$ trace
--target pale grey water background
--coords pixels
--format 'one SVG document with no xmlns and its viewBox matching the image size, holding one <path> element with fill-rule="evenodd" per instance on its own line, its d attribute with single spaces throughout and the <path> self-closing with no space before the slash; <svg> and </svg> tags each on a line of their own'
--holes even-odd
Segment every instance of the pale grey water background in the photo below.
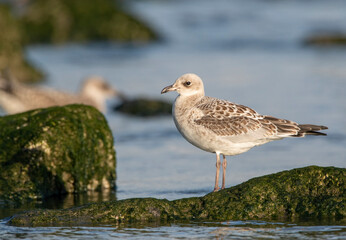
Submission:
<svg viewBox="0 0 346 240">
<path fill-rule="evenodd" d="M 28 49 L 28 56 L 47 72 L 48 80 L 44 85 L 76 92 L 80 80 L 87 75 L 102 75 L 117 88 L 134 97 L 141 95 L 173 101 L 177 94 L 172 93 L 161 96 L 160 92 L 162 88 L 174 82 L 177 77 L 187 72 L 195 72 L 203 78 L 207 95 L 221 98 L 252 107 L 259 112 L 300 122 L 328 125 L 328 137 L 310 137 L 302 139 L 287 139 L 270 143 L 251 150 L 244 154 L 230 158 L 227 174 L 227 186 L 232 186 L 257 176 L 310 165 L 346 167 L 346 48 L 327 48 L 305 47 L 302 43 L 304 37 L 317 30 L 346 30 L 346 2 L 341 0 L 325 1 L 270 1 L 266 0 L 232 1 L 183 0 L 177 1 L 131 1 L 128 9 L 149 23 L 163 35 L 163 42 L 147 45 L 93 44 L 58 46 L 33 46 Z M 175 127 L 171 117 L 145 118 L 131 117 L 110 111 L 105 115 L 114 134 L 117 154 L 117 187 L 116 198 L 150 197 L 173 199 L 204 195 L 212 190 L 215 171 L 215 156 L 193 147 L 180 136 Z M 94 227 L 40 228 L 16 228 L 0 224 L 0 238 L 47 239 L 130 238 L 134 239 L 173 238 L 274 238 L 317 239 L 321 238 L 336 239 L 346 238 L 345 227 L 322 223 L 308 226 L 297 224 L 251 222 L 194 223 L 178 223 L 165 226 Z M 71 206 L 79 201 L 68 201 L 63 207 Z M 48 204 L 39 205 L 35 207 L 55 207 Z M 11 213 L 19 210 L 11 208 Z"/>
</svg>

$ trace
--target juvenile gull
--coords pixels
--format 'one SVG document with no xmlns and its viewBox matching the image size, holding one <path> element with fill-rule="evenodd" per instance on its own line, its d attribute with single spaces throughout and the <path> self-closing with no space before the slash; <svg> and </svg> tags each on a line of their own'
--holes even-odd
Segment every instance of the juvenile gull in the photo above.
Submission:
<svg viewBox="0 0 346 240">
<path fill-rule="evenodd" d="M 39 108 L 54 106 L 59 106 L 78 103 L 94 106 L 100 111 L 105 112 L 106 108 L 105 103 L 107 98 L 113 97 L 121 95 L 118 91 L 110 86 L 103 78 L 96 76 L 90 77 L 84 80 L 80 92 L 76 94 L 68 93 L 48 88 L 36 87 L 17 82 L 15 79 L 8 79 L 1 77 L 0 82 L 0 106 L 9 114 L 13 114 Z"/>
<path fill-rule="evenodd" d="M 221 163 L 219 154 L 223 155 L 222 169 L 223 167 L 222 185 L 221 189 L 225 189 L 225 179 L 227 163 L 226 156 L 231 156 L 243 153 L 249 150 L 253 147 L 261 145 L 274 140 L 278 140 L 287 137 L 303 137 L 306 135 L 327 135 L 317 131 L 329 128 L 323 126 L 308 124 L 299 124 L 292 121 L 281 119 L 274 117 L 260 114 L 248 107 L 227 101 L 205 96 L 203 82 L 197 75 L 190 73 L 183 75 L 176 80 L 174 84 L 166 87 L 161 92 L 161 94 L 176 90 L 179 94 L 174 103 L 173 110 L 173 116 L 176 127 L 186 140 L 197 147 L 208 152 L 216 153 L 216 174 L 214 191 L 219 191 L 219 174 Z"/>
</svg>

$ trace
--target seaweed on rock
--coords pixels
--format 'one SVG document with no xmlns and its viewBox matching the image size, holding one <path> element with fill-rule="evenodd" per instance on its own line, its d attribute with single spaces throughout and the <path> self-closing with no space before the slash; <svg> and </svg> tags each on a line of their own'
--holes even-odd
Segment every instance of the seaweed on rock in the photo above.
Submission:
<svg viewBox="0 0 346 240">
<path fill-rule="evenodd" d="M 115 153 L 113 143 L 113 136 L 103 115 L 93 107 L 82 105 L 70 105 L 62 107 L 54 107 L 43 109 L 39 109 L 19 114 L 0 117 L 0 169 L 0 199 L 14 201 L 47 197 L 52 195 L 70 192 L 81 192 L 89 190 L 100 190 L 104 188 L 113 188 L 115 184 Z"/>
<path fill-rule="evenodd" d="M 139 223 L 157 221 L 165 222 L 170 221 L 201 220 L 213 221 L 238 220 L 271 220 L 294 221 L 311 220 L 318 221 L 325 220 L 345 224 L 346 211 L 345 207 L 346 197 L 345 191 L 346 169 L 342 168 L 309 166 L 304 168 L 294 169 L 252 179 L 233 187 L 201 197 L 188 198 L 169 201 L 165 199 L 143 198 L 129 199 L 88 204 L 83 206 L 68 209 L 56 210 L 38 210 L 30 211 L 16 215 L 10 220 L 9 224 L 19 226 L 69 225 L 100 224 Z"/>
</svg>

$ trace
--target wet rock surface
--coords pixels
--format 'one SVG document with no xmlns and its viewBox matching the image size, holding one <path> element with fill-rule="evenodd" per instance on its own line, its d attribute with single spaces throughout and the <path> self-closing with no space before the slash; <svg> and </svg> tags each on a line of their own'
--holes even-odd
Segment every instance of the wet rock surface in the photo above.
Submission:
<svg viewBox="0 0 346 240">
<path fill-rule="evenodd" d="M 92 42 L 118 42 L 135 45 L 150 42 L 159 38 L 157 33 L 145 23 L 125 11 L 126 7 L 121 4 L 120 1 L 106 0 L 92 1 L 94 0 L 76 0 L 72 1 L 66 0 L 53 1 L 39 0 L 32 0 L 30 1 L 7 1 L 12 4 L 5 4 L 0 2 L 0 28 L 4 34 L 0 34 L 0 70 L 9 69 L 13 74 L 15 78 L 22 82 L 37 82 L 43 79 L 43 73 L 25 57 L 25 46 L 32 44 L 61 44 L 69 42 L 79 43 Z"/>
<path fill-rule="evenodd" d="M 322 46 L 320 47 L 327 46 L 346 46 L 346 33 L 338 32 L 334 32 L 336 33 L 324 33 L 314 34 L 310 36 L 309 36 L 304 40 L 304 44 L 308 46 Z"/>
<path fill-rule="evenodd" d="M 11 71 L 16 78 L 17 79 L 23 82 L 36 82 L 42 78 L 42 73 L 34 68 L 36 67 L 29 63 L 25 56 L 22 38 L 22 34 L 21 30 L 20 23 L 15 17 L 12 12 L 9 6 L 0 3 L 0 28 L 2 32 L 0 35 L 0 70 L 7 69 L 11 69 Z"/>
<path fill-rule="evenodd" d="M 66 0 L 53 1 L 39 0 L 33 0 L 27 5 L 24 13 L 21 18 L 24 34 L 23 36 L 26 43 L 54 43 L 93 41 L 118 41 L 145 42 L 153 40 L 157 38 L 156 33 L 150 28 L 136 18 L 125 12 L 119 1 L 107 0 L 101 0 L 97 1 L 89 0 L 76 0 L 72 1 Z"/>
<path fill-rule="evenodd" d="M 342 168 L 309 166 L 304 168 L 295 169 L 252 179 L 233 187 L 201 197 L 196 197 L 169 201 L 165 199 L 140 198 L 89 204 L 74 208 L 58 210 L 35 210 L 15 215 L 8 224 L 19 226 L 45 226 L 110 224 L 161 221 L 165 222 L 169 221 L 204 220 L 212 221 L 217 220 L 223 221 L 228 220 L 276 220 L 292 222 L 306 220 L 318 221 L 326 220 L 340 224 L 345 224 L 346 211 L 345 206 L 346 199 L 345 192 L 346 169 Z"/>
<path fill-rule="evenodd" d="M 114 110 L 117 111 L 130 115 L 144 117 L 156 116 L 165 115 L 171 115 L 172 111 L 172 104 L 161 100 L 160 100 L 141 97 L 139 98 L 132 99 L 130 100 L 126 100 L 114 107 Z"/>
<path fill-rule="evenodd" d="M 112 189 L 115 185 L 115 153 L 112 134 L 104 117 L 99 111 L 92 107 L 83 105 L 68 105 L 63 107 L 54 107 L 35 110 L 18 114 L 0 117 L 0 169 L 0 199 L 4 201 L 19 201 L 46 197 L 69 192 L 75 193 L 90 190 Z"/>
</svg>

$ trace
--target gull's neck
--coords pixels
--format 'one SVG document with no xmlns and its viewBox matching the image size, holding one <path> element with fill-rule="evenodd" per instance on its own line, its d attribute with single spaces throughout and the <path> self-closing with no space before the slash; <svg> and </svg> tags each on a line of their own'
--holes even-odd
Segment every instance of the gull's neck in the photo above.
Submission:
<svg viewBox="0 0 346 240">
<path fill-rule="evenodd" d="M 106 103 L 105 105 L 106 98 L 103 94 L 97 91 L 92 90 L 94 89 L 90 89 L 88 90 L 83 90 L 80 95 L 84 100 L 95 107 L 100 111 L 105 112 L 106 108 Z"/>
<path fill-rule="evenodd" d="M 204 96 L 204 93 L 196 93 L 198 94 L 188 95 L 178 95 L 178 96 L 175 101 L 175 103 L 174 105 L 177 112 L 184 112 L 189 109 L 196 105 Z"/>
</svg>

